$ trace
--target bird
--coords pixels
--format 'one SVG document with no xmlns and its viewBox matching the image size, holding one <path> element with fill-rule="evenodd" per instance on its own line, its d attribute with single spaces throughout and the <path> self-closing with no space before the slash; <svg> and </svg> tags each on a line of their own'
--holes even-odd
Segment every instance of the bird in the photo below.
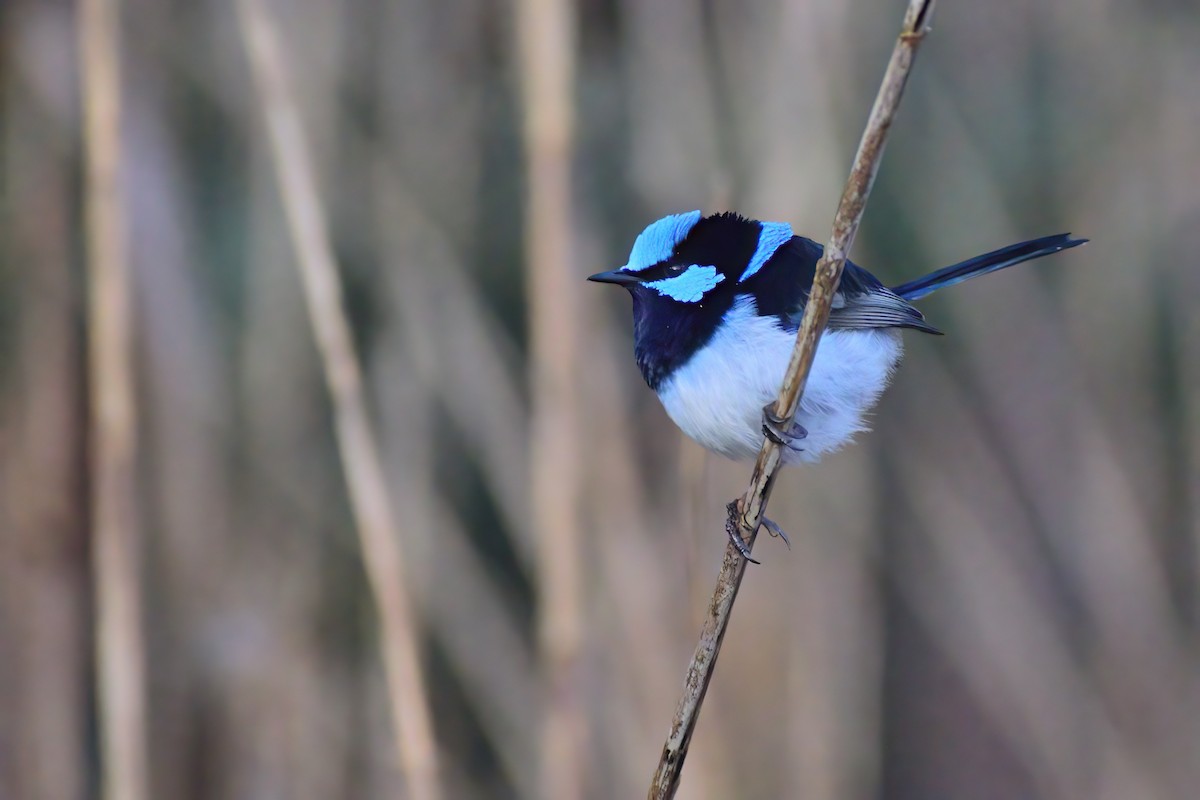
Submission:
<svg viewBox="0 0 1200 800">
<path fill-rule="evenodd" d="M 625 266 L 589 276 L 590 281 L 624 286 L 632 296 L 634 355 L 643 379 L 658 397 L 668 416 L 686 435 L 708 450 L 737 461 L 755 458 L 766 435 L 782 447 L 784 465 L 817 462 L 868 429 L 867 418 L 894 375 L 903 354 L 902 330 L 942 335 L 911 302 L 954 284 L 1084 244 L 1087 240 L 1064 233 L 1024 241 L 965 260 L 890 288 L 868 271 L 847 259 L 794 421 L 785 428 L 772 409 L 786 371 L 823 247 L 809 238 L 794 234 L 789 223 L 758 221 L 729 211 L 705 216 L 698 210 L 670 215 L 649 224 L 636 238 Z M 783 535 L 774 523 L 768 524 L 772 533 Z M 737 535 L 744 557 L 750 555 Z"/>
</svg>

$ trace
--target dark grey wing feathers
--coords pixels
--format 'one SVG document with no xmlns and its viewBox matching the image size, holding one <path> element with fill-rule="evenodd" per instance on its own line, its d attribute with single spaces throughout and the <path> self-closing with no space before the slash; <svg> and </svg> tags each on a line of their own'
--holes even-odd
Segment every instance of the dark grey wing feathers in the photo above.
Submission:
<svg viewBox="0 0 1200 800">
<path fill-rule="evenodd" d="M 881 286 L 854 294 L 839 292 L 835 295 L 834 306 L 829 316 L 828 329 L 890 328 L 895 327 L 911 328 L 934 334 L 942 334 L 939 330 L 926 322 L 921 312 L 890 290 Z"/>
<path fill-rule="evenodd" d="M 926 322 L 922 314 L 898 294 L 885 286 L 866 270 L 847 260 L 835 298 L 828 325 L 830 329 L 910 328 L 936 334 L 942 333 Z M 776 317 L 785 329 L 794 332 L 799 326 L 822 249 L 821 245 L 797 235 L 772 258 L 779 261 L 775 267 L 761 270 L 751 278 L 753 294 L 760 314 Z"/>
</svg>

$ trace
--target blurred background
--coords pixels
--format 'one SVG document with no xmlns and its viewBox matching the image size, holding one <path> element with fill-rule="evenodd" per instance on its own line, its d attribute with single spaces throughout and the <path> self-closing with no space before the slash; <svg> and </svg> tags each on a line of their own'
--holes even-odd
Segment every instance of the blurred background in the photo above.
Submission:
<svg viewBox="0 0 1200 800">
<path fill-rule="evenodd" d="M 96 561 L 89 375 L 81 72 L 79 8 L 64 0 L 6 0 L 0 16 L 0 798 L 85 798 L 103 795 L 111 751 L 144 774 L 141 795 L 160 798 L 641 797 L 655 768 L 724 549 L 723 504 L 744 490 L 751 468 L 708 456 L 672 426 L 633 364 L 628 298 L 582 278 L 622 264 L 640 228 L 668 212 L 734 209 L 824 239 L 904 7 L 860 0 L 538 2 L 251 0 L 216 2 L 125 0 L 120 9 L 121 204 L 131 291 L 133 404 L 131 578 L 118 581 Z M 940 293 L 922 305 L 945 338 L 907 335 L 908 360 L 859 443 L 818 466 L 784 472 L 770 506 L 794 544 L 760 538 L 690 752 L 681 798 L 1189 798 L 1200 784 L 1200 272 L 1200 7 L 1186 2 L 945 0 L 919 58 L 852 256 L 891 283 L 1011 242 L 1070 229 L 1091 245 Z M 335 261 L 369 419 L 392 514 L 372 541 L 357 508 L 300 272 L 301 255 Z M 108 704 L 97 687 L 97 651 L 112 634 L 117 666 L 141 695 Z M 99 627 L 97 601 L 108 590 L 135 603 L 124 631 Z"/>
</svg>

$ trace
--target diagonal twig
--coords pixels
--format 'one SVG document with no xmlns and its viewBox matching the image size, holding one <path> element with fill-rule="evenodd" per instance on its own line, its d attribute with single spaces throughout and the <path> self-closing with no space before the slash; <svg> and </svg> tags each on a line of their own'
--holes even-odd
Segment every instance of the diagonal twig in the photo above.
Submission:
<svg viewBox="0 0 1200 800">
<path fill-rule="evenodd" d="M 379 618 L 382 653 L 398 755 L 409 795 L 416 800 L 437 800 L 440 796 L 436 747 L 420 655 L 417 629 L 405 579 L 404 560 L 393 508 L 389 498 L 376 436 L 367 411 L 360 365 L 342 303 L 342 288 L 326 227 L 312 165 L 291 86 L 281 58 L 277 32 L 260 0 L 240 0 L 238 6 L 241 28 L 268 127 L 272 155 L 309 312 L 333 406 L 336 438 L 346 475 L 349 497 Z"/>
<path fill-rule="evenodd" d="M 910 0 L 895 47 L 880 87 L 835 216 L 832 235 L 818 264 L 794 349 L 774 410 L 787 428 L 796 413 L 849 251 L 860 223 L 890 129 L 919 45 L 923 40 L 937 0 Z M 648 795 L 651 800 L 674 797 L 698 717 L 747 564 L 732 543 L 728 546 L 695 653 L 688 669 L 684 687 Z M 727 531 L 742 537 L 751 549 L 782 459 L 781 447 L 765 438 L 744 497 L 728 505 Z"/>
</svg>

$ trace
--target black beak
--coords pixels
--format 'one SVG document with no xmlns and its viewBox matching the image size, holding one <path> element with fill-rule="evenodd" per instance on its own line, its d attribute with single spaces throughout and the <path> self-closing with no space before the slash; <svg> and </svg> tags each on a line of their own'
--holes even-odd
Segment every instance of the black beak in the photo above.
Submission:
<svg viewBox="0 0 1200 800">
<path fill-rule="evenodd" d="M 626 286 L 638 283 L 640 283 L 640 279 L 633 273 L 627 271 L 615 270 L 595 274 L 588 277 L 588 281 L 613 284 Z"/>
</svg>

